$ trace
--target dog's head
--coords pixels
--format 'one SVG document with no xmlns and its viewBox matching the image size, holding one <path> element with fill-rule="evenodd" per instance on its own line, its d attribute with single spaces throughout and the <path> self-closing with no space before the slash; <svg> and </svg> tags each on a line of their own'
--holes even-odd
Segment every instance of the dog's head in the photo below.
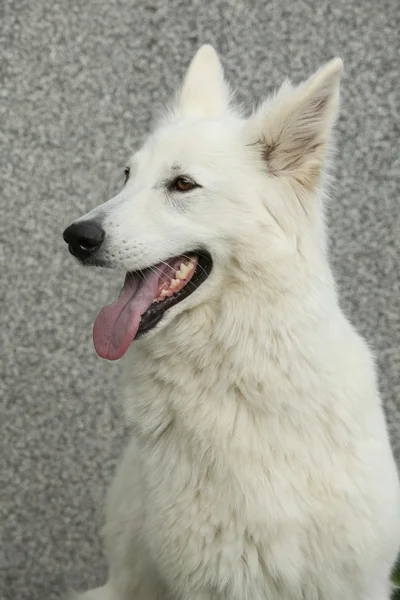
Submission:
<svg viewBox="0 0 400 600">
<path fill-rule="evenodd" d="M 150 136 L 140 151 L 131 158 L 125 170 L 125 185 L 120 193 L 68 227 L 63 234 L 70 250 L 83 264 L 122 268 L 127 273 L 120 297 L 114 304 L 102 308 L 94 327 L 94 341 L 98 355 L 112 360 L 121 357 L 135 338 L 158 331 L 187 310 L 224 294 L 233 280 L 241 286 L 264 285 L 266 296 L 269 289 L 284 288 L 290 278 L 288 271 L 298 272 L 298 256 L 306 254 L 308 245 L 319 244 L 321 219 L 317 198 L 328 138 L 337 113 L 339 81 L 342 64 L 340 59 L 333 60 L 302 85 L 294 88 L 287 81 L 272 99 L 267 100 L 250 118 L 244 118 L 231 104 L 231 96 L 217 55 L 210 46 L 203 46 L 193 59 L 173 108 Z"/>
</svg>

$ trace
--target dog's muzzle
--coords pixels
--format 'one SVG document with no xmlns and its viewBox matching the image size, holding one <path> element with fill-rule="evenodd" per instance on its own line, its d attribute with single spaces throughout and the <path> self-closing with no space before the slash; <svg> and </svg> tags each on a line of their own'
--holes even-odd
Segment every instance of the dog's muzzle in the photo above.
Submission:
<svg viewBox="0 0 400 600">
<path fill-rule="evenodd" d="M 106 233 L 96 221 L 90 220 L 88 221 L 78 221 L 69 226 L 63 233 L 64 241 L 68 244 L 69 252 L 83 262 L 96 252 L 102 244 Z"/>
</svg>

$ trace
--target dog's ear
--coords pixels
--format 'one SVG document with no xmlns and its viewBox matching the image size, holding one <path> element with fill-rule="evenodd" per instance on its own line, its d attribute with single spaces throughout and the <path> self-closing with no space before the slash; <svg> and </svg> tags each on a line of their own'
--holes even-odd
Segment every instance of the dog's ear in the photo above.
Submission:
<svg viewBox="0 0 400 600">
<path fill-rule="evenodd" d="M 230 94 L 228 86 L 224 79 L 223 68 L 216 52 L 212 46 L 208 45 L 203 45 L 198 51 L 194 57 L 189 67 L 184 80 L 183 85 L 178 95 L 178 109 L 180 113 L 186 116 L 217 117 L 221 116 L 227 109 L 229 105 Z"/>
<path fill-rule="evenodd" d="M 275 96 L 263 104 L 257 112 L 249 119 L 250 137 L 259 148 L 268 171 L 272 174 L 293 178 L 308 189 L 314 189 L 318 181 L 324 159 L 327 141 L 338 112 L 339 100 L 339 83 L 343 64 L 340 58 L 336 58 L 324 66 L 305 82 L 297 87 L 293 87 L 289 82 L 285 82 Z"/>
</svg>

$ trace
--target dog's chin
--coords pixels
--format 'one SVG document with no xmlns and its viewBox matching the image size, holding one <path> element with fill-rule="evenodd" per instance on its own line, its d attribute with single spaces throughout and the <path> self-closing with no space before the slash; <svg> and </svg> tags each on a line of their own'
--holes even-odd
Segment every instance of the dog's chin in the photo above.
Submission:
<svg viewBox="0 0 400 600">
<path fill-rule="evenodd" d="M 182 304 L 183 309 L 187 300 L 197 293 L 198 288 L 208 279 L 213 267 L 213 261 L 209 252 L 202 250 L 194 250 L 180 255 L 166 258 L 158 263 L 139 270 L 126 272 L 125 282 L 118 299 L 112 304 L 105 306 L 100 312 L 94 325 L 93 336 L 95 348 L 100 357 L 110 360 L 116 360 L 125 354 L 132 342 L 149 336 L 169 321 L 165 315 L 177 316 L 177 310 L 170 312 L 172 308 Z M 116 266 L 108 261 L 93 257 L 86 265 L 111 268 Z"/>
</svg>

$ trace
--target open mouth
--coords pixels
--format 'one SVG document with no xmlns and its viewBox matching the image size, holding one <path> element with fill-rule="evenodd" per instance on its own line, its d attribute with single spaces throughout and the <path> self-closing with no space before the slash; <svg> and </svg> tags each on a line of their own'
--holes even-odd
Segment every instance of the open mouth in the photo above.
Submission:
<svg viewBox="0 0 400 600">
<path fill-rule="evenodd" d="M 116 360 L 123 356 L 133 341 L 151 330 L 160 321 L 167 310 L 192 294 L 208 277 L 212 268 L 212 262 L 210 254 L 203 252 L 193 252 L 175 257 L 146 269 L 142 271 L 130 272 L 126 274 L 124 285 L 117 301 L 110 305 L 105 306 L 100 312 L 95 322 L 93 332 L 93 338 L 96 351 L 100 357 L 110 360 Z"/>
</svg>

